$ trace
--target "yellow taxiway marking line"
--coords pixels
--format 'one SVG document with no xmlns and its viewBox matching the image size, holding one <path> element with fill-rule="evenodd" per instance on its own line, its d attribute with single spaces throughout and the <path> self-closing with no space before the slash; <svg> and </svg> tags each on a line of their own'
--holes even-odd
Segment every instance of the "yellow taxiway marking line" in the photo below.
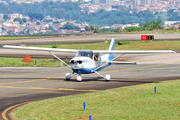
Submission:
<svg viewBox="0 0 180 120">
<path fill-rule="evenodd" d="M 114 59 L 117 60 L 125 60 L 127 58 L 116 58 L 118 59 Z"/>
<path fill-rule="evenodd" d="M 57 77 L 53 78 L 49 77 L 46 76 L 47 79 L 55 79 L 62 78 L 66 78 L 64 77 Z"/>
<path fill-rule="evenodd" d="M 12 113 L 13 112 L 24 105 L 29 103 L 34 102 L 40 101 L 41 100 L 37 100 L 35 101 L 25 102 L 11 106 L 4 110 L 1 115 L 3 116 L 1 117 L 5 120 L 9 120 L 8 119 L 6 116 L 6 114 L 10 109 L 11 111 L 9 112 Z M 11 110 L 11 109 L 12 109 L 13 110 Z"/>
<path fill-rule="evenodd" d="M 87 90 L 75 89 L 61 88 L 49 88 L 35 87 L 22 87 L 8 86 L 0 86 L 0 88 L 10 88 L 23 89 L 31 89 L 35 90 L 33 89 L 38 90 L 36 89 L 43 90 L 58 90 L 61 91 L 59 90 L 70 91 L 99 91 L 97 90 Z"/>
<path fill-rule="evenodd" d="M 11 113 L 18 109 L 19 108 L 25 105 L 26 104 L 33 102 L 36 102 L 41 100 L 36 100 L 38 101 L 31 101 L 18 104 L 11 106 L 3 111 L 2 113 L 2 117 L 4 120 L 8 120 L 6 116 L 6 113 L 11 109 L 13 109 L 9 112 Z M 153 84 L 151 83 L 146 83 L 144 84 L 140 84 L 127 86 L 115 88 L 103 90 L 100 91 L 105 91 L 118 89 L 131 87 L 141 85 Z M 86 94 L 90 94 L 88 93 L 78 93 L 80 94 L 66 95 L 68 96 L 72 96 Z M 165 81 L 159 81 L 159 83 L 162 83 L 171 81 L 173 80 L 169 80 Z M 174 80 L 178 80 L 180 79 L 176 79 Z M 99 91 L 95 91 L 93 92 L 97 92 Z M 19 107 L 16 107 L 17 106 Z"/>
<path fill-rule="evenodd" d="M 19 105 L 24 104 L 22 103 L 18 104 L 17 104 L 6 109 L 2 112 L 2 117 L 4 120 L 8 120 L 6 116 L 7 111 L 8 111 L 13 108 Z"/>
<path fill-rule="evenodd" d="M 36 79 L 38 80 L 34 80 L 22 81 L 13 82 L 5 83 L 0 83 L 0 85 L 15 84 L 16 83 L 23 83 L 30 82 L 39 81 L 48 80 L 46 79 Z"/>
</svg>

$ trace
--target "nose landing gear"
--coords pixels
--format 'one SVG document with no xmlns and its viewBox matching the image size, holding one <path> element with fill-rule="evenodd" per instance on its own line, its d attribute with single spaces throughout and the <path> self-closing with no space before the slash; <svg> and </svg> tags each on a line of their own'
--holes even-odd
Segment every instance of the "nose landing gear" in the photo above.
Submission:
<svg viewBox="0 0 180 120">
<path fill-rule="evenodd" d="M 71 73 L 66 73 L 65 78 L 66 76 L 66 80 L 70 80 L 71 76 Z"/>
<path fill-rule="evenodd" d="M 65 78 L 67 79 L 65 80 L 70 80 L 71 78 L 72 77 L 78 74 L 76 73 L 71 76 L 71 73 L 66 73 Z M 79 74 L 77 77 L 77 81 L 80 82 L 82 81 L 82 76 Z"/>
</svg>

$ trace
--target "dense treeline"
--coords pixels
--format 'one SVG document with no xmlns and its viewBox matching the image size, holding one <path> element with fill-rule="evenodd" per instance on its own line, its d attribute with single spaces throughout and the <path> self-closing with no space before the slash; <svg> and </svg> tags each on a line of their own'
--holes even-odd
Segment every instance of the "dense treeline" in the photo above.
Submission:
<svg viewBox="0 0 180 120">
<path fill-rule="evenodd" d="M 100 10 L 97 12 L 87 14 L 87 12 L 82 12 L 80 6 L 79 8 L 80 3 L 76 2 L 59 2 L 61 1 L 54 2 L 45 0 L 44 2 L 39 2 L 41 3 L 36 2 L 32 4 L 25 4 L 27 3 L 18 4 L 14 2 L 8 4 L 0 3 L 0 13 L 8 14 L 13 13 L 19 13 L 29 17 L 33 19 L 37 19 L 42 20 L 43 17 L 49 15 L 56 18 L 60 19 L 71 20 L 75 20 L 80 23 L 81 22 L 87 22 L 96 26 L 102 26 L 115 24 L 119 24 L 138 23 L 143 24 L 148 21 L 157 20 L 159 20 L 162 25 L 164 20 L 159 14 L 154 14 L 148 10 L 142 11 L 138 13 L 136 13 L 136 9 L 127 9 L 126 7 L 122 6 L 120 7 L 121 11 L 110 11 Z M 169 13 L 168 11 L 168 16 L 173 20 L 175 20 L 180 19 L 180 17 L 173 18 L 177 15 L 170 11 Z M 128 11 L 132 11 L 131 13 Z"/>
</svg>

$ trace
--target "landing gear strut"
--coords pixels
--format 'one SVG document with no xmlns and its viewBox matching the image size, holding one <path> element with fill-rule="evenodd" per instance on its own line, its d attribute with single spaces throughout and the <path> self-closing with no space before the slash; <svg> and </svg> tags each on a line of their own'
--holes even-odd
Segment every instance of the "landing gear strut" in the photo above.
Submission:
<svg viewBox="0 0 180 120">
<path fill-rule="evenodd" d="M 108 81 L 112 78 L 111 77 L 108 73 L 105 77 L 96 71 L 95 72 L 95 73 L 102 77 L 107 81 Z"/>
</svg>

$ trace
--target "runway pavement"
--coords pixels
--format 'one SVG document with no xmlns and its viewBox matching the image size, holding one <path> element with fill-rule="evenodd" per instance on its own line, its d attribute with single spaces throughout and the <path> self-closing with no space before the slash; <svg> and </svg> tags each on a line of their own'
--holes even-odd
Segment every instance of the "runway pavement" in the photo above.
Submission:
<svg viewBox="0 0 180 120">
<path fill-rule="evenodd" d="M 0 105 L 1 119 L 11 119 L 11 112 L 15 110 L 19 107 L 32 101 L 40 100 L 67 95 L 86 93 L 115 88 L 139 84 L 149 83 L 168 80 L 173 80 L 180 79 L 180 53 L 176 54 L 148 55 L 144 55 L 123 56 L 122 60 L 129 61 L 133 59 L 137 60 L 138 65 L 112 65 L 99 72 L 103 75 L 110 74 L 112 78 L 109 82 L 105 82 L 105 80 L 99 76 L 95 74 L 82 75 L 83 81 L 78 83 L 75 76 L 69 81 L 65 81 L 64 77 L 66 73 L 71 72 L 71 70 L 67 67 L 52 67 L 48 68 L 38 67 L 0 67 Z"/>
<path fill-rule="evenodd" d="M 113 38 L 120 41 L 132 41 L 130 40 L 140 41 L 141 39 L 141 35 L 154 35 L 154 39 L 157 40 L 180 40 L 180 34 L 177 33 L 171 34 L 166 33 L 166 34 L 133 34 L 121 34 L 117 33 L 119 34 L 96 34 L 92 35 L 78 36 L 66 36 L 60 37 L 48 38 L 44 38 L 28 39 L 10 40 L 0 40 L 0 45 L 11 44 L 15 44 L 19 45 L 23 43 L 22 42 L 27 45 L 38 44 L 52 44 L 58 43 L 62 44 L 71 43 L 82 43 L 101 42 L 107 40 L 111 40 Z"/>
</svg>

